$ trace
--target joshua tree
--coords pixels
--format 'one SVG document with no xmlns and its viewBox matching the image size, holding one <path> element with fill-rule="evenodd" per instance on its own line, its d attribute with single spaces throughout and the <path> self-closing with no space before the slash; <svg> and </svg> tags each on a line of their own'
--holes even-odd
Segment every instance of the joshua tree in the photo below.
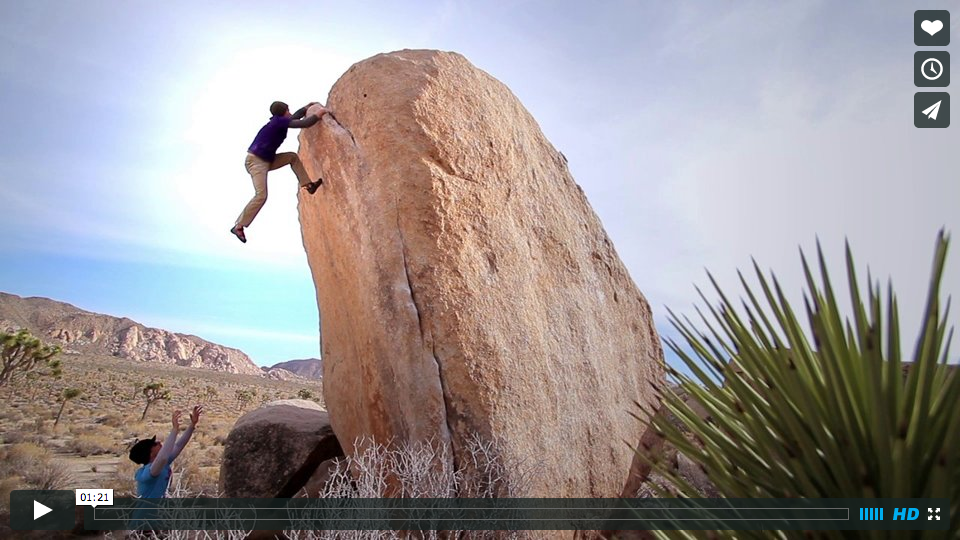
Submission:
<svg viewBox="0 0 960 540">
<path fill-rule="evenodd" d="M 150 406 L 155 402 L 161 400 L 170 400 L 170 392 L 163 389 L 163 382 L 156 382 L 148 384 L 141 390 L 146 400 L 146 405 L 140 420 L 143 421 L 146 417 Z"/>
<path fill-rule="evenodd" d="M 45 374 L 59 377 L 61 373 L 61 362 L 55 358 L 61 351 L 60 347 L 44 345 L 39 338 L 35 337 L 26 329 L 22 329 L 14 334 L 0 331 L 0 386 L 4 385 L 17 375 L 38 371 L 42 368 L 46 368 Z"/>
<path fill-rule="evenodd" d="M 702 316 L 706 331 L 695 330 L 689 320 L 670 315 L 686 346 L 667 340 L 695 377 L 672 371 L 680 390 L 663 390 L 663 407 L 683 423 L 675 426 L 664 414 L 652 415 L 651 426 L 668 442 L 701 467 L 724 498 L 941 498 L 951 502 L 950 515 L 960 513 L 960 427 L 955 410 L 960 400 L 960 367 L 948 364 L 951 330 L 946 326 L 949 301 L 945 309 L 938 298 L 949 239 L 941 232 L 938 238 L 927 300 L 912 358 L 902 359 L 897 301 L 891 284 L 884 299 L 879 285 L 868 276 L 868 294 L 864 302 L 849 245 L 846 263 L 853 318 L 843 316 L 818 246 L 820 285 L 803 257 L 807 286 L 805 311 L 809 327 L 804 329 L 774 276 L 768 281 L 755 265 L 760 288 L 757 295 L 741 276 L 746 295 L 741 313 L 714 282 L 721 304 Z M 674 487 L 651 486 L 663 495 L 700 496 L 670 465 L 641 450 L 640 455 Z M 875 531 L 824 532 L 819 538 L 896 538 L 900 532 L 881 535 Z M 769 538 L 770 532 L 716 531 L 716 538 Z M 657 537 L 688 538 L 682 531 L 656 531 Z M 945 537 L 958 538 L 960 522 L 953 520 Z M 784 531 L 780 538 L 808 538 L 802 531 Z M 695 398 L 684 402 L 682 392 Z"/>
<path fill-rule="evenodd" d="M 208 402 L 216 398 L 219 393 L 216 387 L 207 385 L 203 393 L 203 399 Z"/>
<path fill-rule="evenodd" d="M 238 410 L 242 413 L 244 409 L 247 405 L 253 401 L 257 394 L 255 390 L 249 389 L 238 389 L 235 393 L 236 398 L 238 406 Z"/>
<path fill-rule="evenodd" d="M 56 427 L 58 424 L 65 407 L 66 403 L 70 400 L 75 398 L 82 394 L 82 392 L 80 389 L 72 388 L 65 388 L 61 394 L 61 406 L 58 412 L 53 426 Z"/>
</svg>

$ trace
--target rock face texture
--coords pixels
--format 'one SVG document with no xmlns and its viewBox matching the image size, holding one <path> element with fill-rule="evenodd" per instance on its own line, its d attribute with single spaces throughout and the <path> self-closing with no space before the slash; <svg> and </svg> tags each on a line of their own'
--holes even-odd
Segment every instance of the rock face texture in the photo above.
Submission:
<svg viewBox="0 0 960 540">
<path fill-rule="evenodd" d="M 322 463 L 344 455 L 330 425 L 327 413 L 311 400 L 281 400 L 269 403 L 242 416 L 236 423 L 227 437 L 220 469 L 220 487 L 224 497 L 252 498 L 293 497 L 306 487 Z"/>
<path fill-rule="evenodd" d="M 645 427 L 629 414 L 636 411 L 633 400 L 654 404 L 649 382 L 663 380 L 662 351 L 648 303 L 632 281 L 561 154 L 546 139 L 536 122 L 507 87 L 457 54 L 432 51 L 403 51 L 376 56 L 352 66 L 332 88 L 327 106 L 335 113 L 300 134 L 300 155 L 312 176 L 322 174 L 326 184 L 313 196 L 300 193 L 300 221 L 322 316 L 324 394 L 335 433 L 348 451 L 356 439 L 370 435 L 378 440 L 432 440 L 452 447 L 453 466 L 468 467 L 469 439 L 474 435 L 493 442 L 508 468 L 506 480 L 517 497 L 618 497 L 630 469 L 632 453 L 624 441 L 638 441 Z"/>
<path fill-rule="evenodd" d="M 212 343 L 195 336 L 175 333 L 145 326 L 127 318 L 121 318 L 84 311 L 68 304 L 44 298 L 24 298 L 0 292 L 0 330 L 26 329 L 46 342 L 60 345 L 66 354 L 84 354 L 112 356 L 145 362 L 154 362 L 209 369 L 221 372 L 255 375 L 262 375 L 261 371 L 247 355 L 239 350 Z"/>
</svg>

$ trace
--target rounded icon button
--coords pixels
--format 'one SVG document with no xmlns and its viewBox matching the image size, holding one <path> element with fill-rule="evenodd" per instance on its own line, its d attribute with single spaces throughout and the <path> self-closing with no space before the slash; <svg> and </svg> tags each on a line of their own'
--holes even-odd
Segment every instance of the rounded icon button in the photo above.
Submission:
<svg viewBox="0 0 960 540">
<path fill-rule="evenodd" d="M 928 80 L 934 81 L 940 78 L 944 72 L 943 65 L 937 58 L 928 58 L 921 64 L 921 75 Z"/>
<path fill-rule="evenodd" d="M 43 530 L 47 531 L 62 530 L 70 530 L 74 528 L 76 516 L 73 491 L 63 490 L 13 490 L 10 496 L 10 528 L 17 531 L 32 531 Z"/>
</svg>

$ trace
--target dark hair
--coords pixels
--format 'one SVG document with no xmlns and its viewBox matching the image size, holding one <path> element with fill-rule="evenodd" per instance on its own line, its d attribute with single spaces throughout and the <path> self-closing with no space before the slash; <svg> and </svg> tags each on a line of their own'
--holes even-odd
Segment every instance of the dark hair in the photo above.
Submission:
<svg viewBox="0 0 960 540">
<path fill-rule="evenodd" d="M 157 444 L 156 440 L 156 436 L 149 439 L 138 440 L 131 448 L 129 454 L 129 458 L 135 463 L 144 465 L 149 463 L 151 450 Z"/>
<path fill-rule="evenodd" d="M 273 116 L 281 116 L 285 114 L 289 110 L 289 106 L 285 103 L 280 101 L 274 101 L 270 107 L 270 111 Z"/>
</svg>

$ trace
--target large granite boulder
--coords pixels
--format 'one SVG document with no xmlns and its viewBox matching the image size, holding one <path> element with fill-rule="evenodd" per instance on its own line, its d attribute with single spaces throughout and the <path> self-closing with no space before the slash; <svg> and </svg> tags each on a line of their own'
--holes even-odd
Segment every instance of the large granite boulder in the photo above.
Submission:
<svg viewBox="0 0 960 540">
<path fill-rule="evenodd" d="M 548 142 L 533 118 L 506 86 L 454 53 L 410 50 L 379 55 L 352 66 L 332 88 L 327 105 L 335 113 L 300 134 L 300 155 L 312 176 L 323 175 L 326 184 L 313 196 L 301 192 L 299 207 L 303 239 L 316 288 L 322 323 L 325 398 L 335 433 L 347 450 L 362 437 L 383 441 L 433 441 L 450 447 L 454 467 L 468 467 L 472 436 L 493 442 L 508 469 L 504 477 L 516 496 L 615 497 L 621 492 L 633 457 L 627 441 L 638 441 L 644 426 L 632 416 L 635 400 L 653 406 L 651 383 L 663 381 L 662 350 L 648 303 L 633 282 L 585 196 L 570 174 L 565 157 Z"/>
</svg>

